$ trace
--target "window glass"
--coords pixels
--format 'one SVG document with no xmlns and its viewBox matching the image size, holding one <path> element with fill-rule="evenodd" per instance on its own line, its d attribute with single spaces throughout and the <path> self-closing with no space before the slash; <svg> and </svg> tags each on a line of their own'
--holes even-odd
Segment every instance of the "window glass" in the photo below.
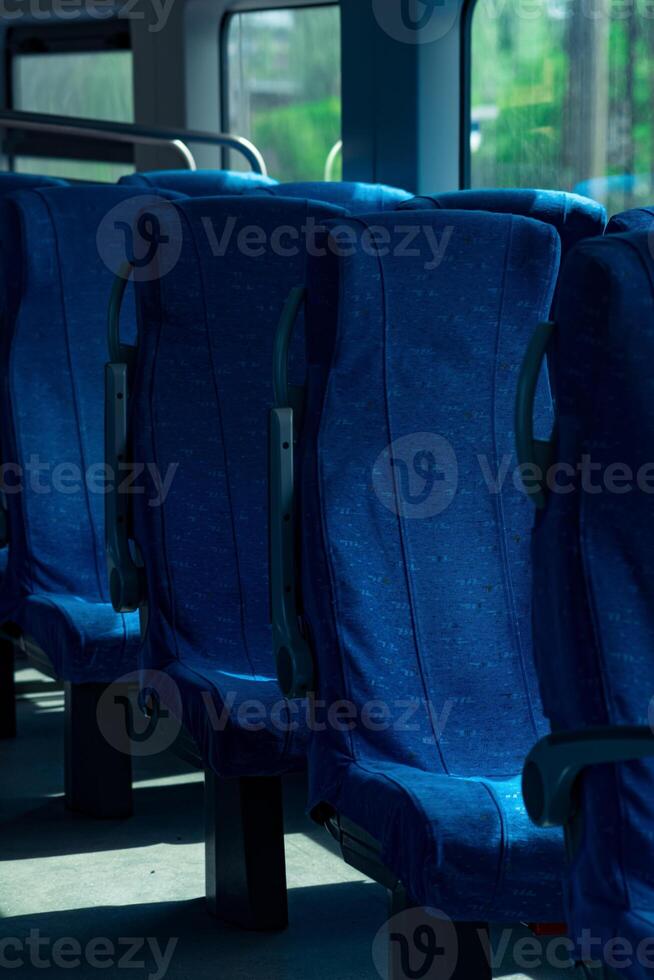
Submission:
<svg viewBox="0 0 654 980">
<path fill-rule="evenodd" d="M 644 0 L 526 0 L 478 0 L 472 19 L 471 60 L 470 181 L 472 187 L 531 186 L 572 190 L 594 197 L 606 205 L 610 213 L 653 201 L 654 128 L 652 124 L 651 95 L 654 90 L 654 21 Z"/>
<path fill-rule="evenodd" d="M 17 55 L 12 58 L 12 100 L 14 109 L 69 116 L 133 123 L 132 54 L 129 50 L 93 52 L 56 53 Z"/>
<path fill-rule="evenodd" d="M 129 164 L 98 161 L 26 156 L 13 157 L 13 171 L 21 173 L 37 174 L 43 176 L 61 177 L 66 179 L 108 183 L 116 183 L 121 176 L 134 172 L 134 166 Z"/>
<path fill-rule="evenodd" d="M 230 132 L 251 139 L 264 155 L 270 174 L 282 181 L 323 179 L 330 154 L 341 135 L 340 57 L 340 13 L 337 5 L 249 12 L 231 15 L 227 23 L 227 126 Z M 331 179 L 341 179 L 341 155 L 335 151 L 329 168 Z M 241 169 L 244 165 L 243 158 L 232 152 L 230 166 Z"/>
</svg>

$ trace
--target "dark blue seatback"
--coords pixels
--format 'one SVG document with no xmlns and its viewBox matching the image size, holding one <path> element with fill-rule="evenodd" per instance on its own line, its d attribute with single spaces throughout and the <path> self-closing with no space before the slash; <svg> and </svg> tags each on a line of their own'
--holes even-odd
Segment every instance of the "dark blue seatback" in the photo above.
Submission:
<svg viewBox="0 0 654 980">
<path fill-rule="evenodd" d="M 7 173 L 0 173 L 0 195 L 22 190 L 53 186 L 66 186 L 68 182 L 62 179 L 58 178 L 36 175 L 9 172 Z"/>
<path fill-rule="evenodd" d="M 244 197 L 189 200 L 161 209 L 161 228 L 179 257 L 173 269 L 162 277 L 138 284 L 139 358 L 132 409 L 134 459 L 155 463 L 162 475 L 176 467 L 163 507 L 148 507 L 145 497 L 133 497 L 135 535 L 145 561 L 148 587 L 149 625 L 143 653 L 144 666 L 169 671 L 181 691 L 184 719 L 209 765 L 220 774 L 272 773 L 296 766 L 303 760 L 305 725 L 292 734 L 274 725 L 267 713 L 262 731 L 247 732 L 236 717 L 239 706 L 250 698 L 270 707 L 281 699 L 275 679 L 267 575 L 267 428 L 272 396 L 272 352 L 275 329 L 289 289 L 304 280 L 307 255 L 302 229 L 344 212 L 330 206 L 297 200 Z M 212 721 L 211 698 L 218 714 L 227 706 L 229 724 L 220 731 Z"/>
<path fill-rule="evenodd" d="M 316 727 L 310 749 L 311 807 L 333 808 L 379 840 L 384 859 L 419 904 L 433 904 L 458 918 L 560 915 L 561 841 L 531 830 L 518 798 L 520 766 L 536 735 L 545 731 L 531 650 L 529 533 L 532 504 L 514 485 L 511 463 L 514 395 L 519 366 L 534 325 L 548 313 L 558 269 L 560 244 L 553 228 L 520 216 L 432 210 L 379 215 L 344 221 L 361 246 L 338 254 L 338 242 L 309 264 L 306 324 L 308 368 L 306 418 L 300 446 L 303 603 L 317 662 L 319 703 L 354 705 L 356 722 L 341 718 Z M 551 418 L 550 398 L 541 399 L 537 411 L 541 423 Z M 492 489 L 501 467 L 499 491 Z"/>
<path fill-rule="evenodd" d="M 410 209 L 434 208 L 475 210 L 524 215 L 550 224 L 558 230 L 561 240 L 563 258 L 580 239 L 603 234 L 606 223 L 606 212 L 602 205 L 591 199 L 575 194 L 561 191 L 517 188 L 519 189 L 491 189 L 467 190 L 417 197 L 400 207 Z"/>
<path fill-rule="evenodd" d="M 141 172 L 123 176 L 119 179 L 119 184 L 135 187 L 174 191 L 192 197 L 203 197 L 207 196 L 248 194 L 256 189 L 275 185 L 276 181 L 269 177 L 251 172 L 240 172 L 224 170 L 206 170 L 193 171 L 185 170 L 168 170 Z"/>
<path fill-rule="evenodd" d="M 642 231 L 652 232 L 654 229 L 654 207 L 640 207 L 618 213 L 610 218 L 606 230 L 607 234 Z"/>
<path fill-rule="evenodd" d="M 561 492 L 549 492 L 545 510 L 539 514 L 533 536 L 535 649 L 545 710 L 554 730 L 574 730 L 597 725 L 651 725 L 654 687 L 654 523 L 652 519 L 652 483 L 654 447 L 652 360 L 654 356 L 654 266 L 648 233 L 640 231 L 583 242 L 571 253 L 562 275 L 555 319 L 557 325 L 553 364 L 557 383 L 556 461 L 568 469 L 558 475 Z M 651 844 L 654 797 L 654 761 L 588 767 L 581 776 L 579 804 L 583 826 L 568 875 L 568 925 L 574 938 L 587 927 L 605 943 L 616 936 L 624 937 L 635 947 L 641 939 L 654 934 L 654 866 Z M 638 966 L 634 951 L 634 977 L 648 977 L 652 971 Z"/>
<path fill-rule="evenodd" d="M 107 357 L 106 334 L 107 306 L 115 272 L 127 255 L 122 225 L 130 222 L 153 198 L 128 188 L 95 186 L 23 191 L 4 199 L 0 207 L 0 237 L 6 290 L 1 345 L 3 462 L 22 468 L 22 493 L 11 492 L 17 478 L 13 471 L 8 480 L 10 542 L 8 571 L 0 599 L 0 618 L 14 620 L 41 643 L 61 676 L 70 680 L 111 680 L 134 663 L 134 646 L 138 636 L 137 616 L 117 616 L 110 607 L 105 568 L 103 468 L 104 460 L 103 379 Z M 124 316 L 126 337 L 135 335 L 134 300 L 128 299 Z M 29 470 L 41 464 L 41 473 Z"/>
<path fill-rule="evenodd" d="M 330 203 L 344 208 L 351 214 L 356 214 L 377 211 L 392 210 L 402 202 L 410 199 L 411 195 L 406 191 L 385 185 L 354 182 L 305 181 L 281 183 L 261 191 L 268 194 L 304 198 Z"/>
</svg>

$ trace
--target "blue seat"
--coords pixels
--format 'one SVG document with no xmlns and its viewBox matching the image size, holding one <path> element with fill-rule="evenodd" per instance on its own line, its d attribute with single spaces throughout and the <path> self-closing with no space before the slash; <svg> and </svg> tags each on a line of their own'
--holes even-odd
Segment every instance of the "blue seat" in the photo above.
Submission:
<svg viewBox="0 0 654 980">
<path fill-rule="evenodd" d="M 382 864 L 405 889 L 412 903 L 439 908 L 456 921 L 561 921 L 563 846 L 555 833 L 532 830 L 519 798 L 520 768 L 534 735 L 545 731 L 531 652 L 529 542 L 530 503 L 507 476 L 498 493 L 486 484 L 512 446 L 513 393 L 519 364 L 533 325 L 547 315 L 558 271 L 560 244 L 552 227 L 520 216 L 433 210 L 402 214 L 376 214 L 346 221 L 359 242 L 368 227 L 387 231 L 383 249 L 359 248 L 339 256 L 336 241 L 325 258 L 310 259 L 307 278 L 306 323 L 308 365 L 305 420 L 299 449 L 303 615 L 316 659 L 318 703 L 349 705 L 357 720 L 315 726 L 310 745 L 310 805 L 316 818 L 340 824 L 342 836 L 374 839 Z M 411 254 L 396 254 L 409 226 L 415 228 Z M 552 406 L 546 392 L 538 405 L 542 423 L 549 420 Z"/>
<path fill-rule="evenodd" d="M 650 232 L 654 230 L 654 207 L 639 207 L 615 214 L 609 220 L 606 230 L 607 234 L 641 231 L 646 231 Z"/>
<path fill-rule="evenodd" d="M 651 975 L 654 940 L 654 861 L 651 848 L 654 801 L 654 771 L 651 699 L 654 688 L 654 528 L 651 518 L 651 473 L 654 448 L 650 355 L 654 356 L 654 264 L 647 232 L 639 231 L 583 242 L 571 253 L 562 276 L 551 348 L 559 398 L 551 462 L 561 465 L 560 492 L 548 491 L 533 532 L 534 592 L 534 646 L 544 706 L 554 734 L 534 748 L 525 769 L 525 799 L 536 821 L 565 827 L 571 861 L 566 877 L 567 919 L 572 939 L 579 940 L 586 928 L 599 940 L 592 952 L 597 960 L 616 936 L 631 944 L 632 955 L 619 954 L 613 967 L 616 974 L 643 979 Z M 648 962 L 638 961 L 637 945 L 649 939 Z"/>
<path fill-rule="evenodd" d="M 7 568 L 0 592 L 0 622 L 17 626 L 27 642 L 47 656 L 50 671 L 66 683 L 67 705 L 73 713 L 75 700 L 99 698 L 107 685 L 135 669 L 140 636 L 138 615 L 115 614 L 110 601 L 104 556 L 104 447 L 103 372 L 106 359 L 106 305 L 116 269 L 125 255 L 125 241 L 118 225 L 129 223 L 151 197 L 117 186 L 49 187 L 7 195 L 0 205 L 0 233 L 5 291 L 0 369 L 2 405 L 1 435 L 3 463 L 8 467 L 6 495 L 10 543 Z M 107 816 L 123 815 L 131 806 L 129 799 L 108 799 L 114 788 L 106 765 L 103 772 L 102 749 L 96 746 L 99 755 L 89 759 L 107 783 L 97 800 L 68 801 L 75 808 Z M 135 331 L 133 301 L 126 316 L 128 330 Z M 93 742 L 86 747 L 91 758 Z"/>
<path fill-rule="evenodd" d="M 550 224 L 556 228 L 561 239 L 562 257 L 565 258 L 570 249 L 581 239 L 603 234 L 606 223 L 606 212 L 602 205 L 592 199 L 576 194 L 553 190 L 520 189 L 493 189 L 465 190 L 427 196 L 419 196 L 404 204 L 400 208 L 415 209 L 434 208 L 476 210 L 524 215 Z"/>
<path fill-rule="evenodd" d="M 248 194 L 256 189 L 275 185 L 276 181 L 269 177 L 251 172 L 243 172 L 205 169 L 196 171 L 184 170 L 165 170 L 140 172 L 120 177 L 119 184 L 134 187 L 174 191 L 192 197 L 198 197 Z"/>
<path fill-rule="evenodd" d="M 0 173 L 0 195 L 22 190 L 53 186 L 66 186 L 68 182 L 60 178 L 11 172 Z"/>
<path fill-rule="evenodd" d="M 344 208 L 351 214 L 390 210 L 394 209 L 401 203 L 411 198 L 410 194 L 403 190 L 385 185 L 354 182 L 305 181 L 280 183 L 272 187 L 261 189 L 259 193 L 311 199 L 333 204 Z"/>
<path fill-rule="evenodd" d="M 225 825 L 209 837 L 232 851 L 231 866 L 240 852 L 244 865 L 254 860 L 246 853 L 250 845 L 262 849 L 243 891 L 255 890 L 258 876 L 269 897 L 257 909 L 249 896 L 240 908 L 236 895 L 224 892 L 219 856 L 208 857 L 208 898 L 220 917 L 261 928 L 286 924 L 286 893 L 277 873 L 283 874 L 283 834 L 270 842 L 271 852 L 282 856 L 274 870 L 264 858 L 266 836 L 282 811 L 278 775 L 305 767 L 307 722 L 303 705 L 282 700 L 275 678 L 267 579 L 267 424 L 272 395 L 270 376 L 274 332 L 287 292 L 303 278 L 308 254 L 301 237 L 304 227 L 344 213 L 341 209 L 306 201 L 247 197 L 186 200 L 159 210 L 162 233 L 179 258 L 167 275 L 136 284 L 139 326 L 138 359 L 130 406 L 132 458 L 156 467 L 164 476 L 173 466 L 174 477 L 161 507 L 148 507 L 149 494 L 132 498 L 134 536 L 145 565 L 148 628 L 140 658 L 143 668 L 164 674 L 175 683 L 155 694 L 168 711 L 177 712 L 196 745 L 207 772 L 207 785 L 220 794 L 216 812 Z M 245 250 L 242 237 L 255 226 L 264 240 Z M 207 225 L 219 241 L 228 234 L 219 255 L 212 251 Z M 240 794 L 235 811 L 224 803 L 224 794 Z M 251 798 L 251 786 L 266 785 L 265 798 Z M 262 835 L 246 845 L 247 825 Z M 280 228 L 284 234 L 280 249 L 275 243 Z"/>
</svg>

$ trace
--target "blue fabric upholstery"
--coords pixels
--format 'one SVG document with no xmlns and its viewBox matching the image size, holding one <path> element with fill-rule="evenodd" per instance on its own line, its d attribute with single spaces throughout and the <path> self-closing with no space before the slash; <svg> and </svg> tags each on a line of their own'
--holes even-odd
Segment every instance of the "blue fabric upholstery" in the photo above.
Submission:
<svg viewBox="0 0 654 980">
<path fill-rule="evenodd" d="M 651 362 L 654 355 L 654 266 L 647 231 L 585 241 L 571 253 L 561 279 L 554 360 L 559 400 L 556 427 L 557 461 L 571 468 L 560 480 L 568 492 L 550 493 L 545 510 L 539 514 L 533 536 L 535 651 L 545 710 L 554 729 L 578 729 L 594 725 L 648 724 L 654 681 L 654 525 L 652 521 L 651 471 L 654 458 L 654 423 Z M 639 942 L 643 920 L 650 931 L 654 912 L 654 860 L 652 856 L 652 813 L 654 809 L 654 760 L 591 768 L 582 775 L 581 787 L 582 833 L 567 880 L 568 921 L 573 938 L 589 927 L 607 943 L 615 935 Z M 651 970 L 634 969 L 633 977 L 651 976 Z M 611 464 L 621 466 L 612 483 Z M 633 477 L 620 479 L 626 465 Z M 637 475 L 649 465 L 649 478 Z"/>
<path fill-rule="evenodd" d="M 126 175 L 120 178 L 119 184 L 139 187 L 174 191 L 192 197 L 197 197 L 248 194 L 259 188 L 275 185 L 276 181 L 269 177 L 251 172 L 240 172 L 224 170 L 164 170 L 143 172 Z"/>
<path fill-rule="evenodd" d="M 134 459 L 155 464 L 162 475 L 172 466 L 178 466 L 163 507 L 147 507 L 147 495 L 134 497 L 135 537 L 145 560 L 148 588 L 149 624 L 143 651 L 143 667 L 168 672 L 177 685 L 180 705 L 173 696 L 169 709 L 183 711 L 183 720 L 199 746 L 206 764 L 221 776 L 273 774 L 304 765 L 307 725 L 300 704 L 281 701 L 275 675 L 267 579 L 267 427 L 272 398 L 271 366 L 274 333 L 288 290 L 304 280 L 307 251 L 301 240 L 303 226 L 344 212 L 313 202 L 249 197 L 187 200 L 161 210 L 161 227 L 180 254 L 174 269 L 162 278 L 138 284 L 139 356 L 132 411 Z M 263 713 L 261 730 L 250 731 L 239 713 L 254 700 Z M 254 226 L 265 239 L 246 249 L 243 238 Z M 224 726 L 216 724 L 226 707 Z M 223 242 L 219 255 L 211 246 Z M 275 244 L 279 228 L 285 236 Z"/>
<path fill-rule="evenodd" d="M 0 196 L 17 191 L 52 186 L 66 186 L 68 182 L 59 178 L 11 172 L 0 173 Z"/>
<path fill-rule="evenodd" d="M 370 184 L 359 182 L 341 182 L 308 181 L 281 183 L 258 192 L 273 195 L 304 198 L 333 204 L 344 208 L 351 214 L 357 214 L 376 211 L 392 210 L 403 202 L 411 199 L 411 195 L 404 190 L 380 184 Z"/>
<path fill-rule="evenodd" d="M 532 506 L 507 473 L 499 493 L 485 485 L 512 454 L 513 403 L 517 374 L 533 325 L 547 315 L 558 270 L 560 246 L 556 232 L 545 224 L 511 215 L 433 211 L 403 214 L 400 232 L 396 213 L 367 216 L 345 222 L 360 239 L 366 227 L 377 228 L 378 254 L 367 244 L 351 253 L 311 259 L 308 278 L 307 333 L 308 383 L 306 417 L 299 453 L 302 476 L 302 575 L 304 608 L 318 660 L 319 701 L 353 703 L 359 720 L 352 729 L 329 722 L 312 737 L 310 752 L 311 806 L 327 804 L 378 839 L 385 863 L 398 875 L 416 902 L 436 906 L 457 919 L 560 921 L 563 850 L 560 835 L 531 828 L 520 800 L 519 780 L 523 759 L 536 736 L 545 732 L 531 652 L 529 533 Z M 537 401 L 539 422 L 551 419 L 549 394 Z M 428 480 L 417 475 L 427 462 L 435 475 L 431 494 L 423 495 Z M 443 508 L 420 510 L 434 496 Z M 408 253 L 405 232 L 414 229 Z M 393 442 L 408 437 L 408 449 Z"/>
<path fill-rule="evenodd" d="M 105 571 L 103 482 L 97 468 L 104 463 L 103 373 L 106 360 L 106 314 L 114 271 L 125 257 L 123 238 L 115 232 L 110 212 L 119 205 L 115 218 L 130 221 L 152 198 L 128 188 L 96 186 L 22 191 L 5 199 L 0 207 L 0 237 L 7 290 L 4 299 L 5 328 L 1 337 L 2 413 L 2 461 L 22 467 L 22 493 L 11 492 L 17 477 L 8 475 L 10 541 L 8 569 L 0 596 L 0 619 L 14 621 L 47 652 L 59 677 L 75 682 L 109 681 L 134 668 L 139 637 L 138 615 L 116 615 L 110 605 Z M 124 319 L 127 338 L 135 333 L 133 298 L 127 301 Z M 38 463 L 47 467 L 39 473 L 28 469 Z"/>
<path fill-rule="evenodd" d="M 607 234 L 641 231 L 646 231 L 651 233 L 654 229 L 654 207 L 640 207 L 618 213 L 610 218 L 606 230 Z"/>
<path fill-rule="evenodd" d="M 488 211 L 528 216 L 553 225 L 557 230 L 561 239 L 562 254 L 564 258 L 572 247 L 581 239 L 602 234 L 606 223 L 606 213 L 604 207 L 594 200 L 576 194 L 553 190 L 527 189 L 481 189 L 459 191 L 430 196 L 419 196 L 400 207 L 411 209 L 438 208 Z"/>
</svg>

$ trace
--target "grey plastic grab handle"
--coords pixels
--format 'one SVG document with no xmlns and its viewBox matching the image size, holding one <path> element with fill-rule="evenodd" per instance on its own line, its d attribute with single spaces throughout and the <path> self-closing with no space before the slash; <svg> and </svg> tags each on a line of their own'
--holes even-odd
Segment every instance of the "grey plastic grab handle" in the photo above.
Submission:
<svg viewBox="0 0 654 980">
<path fill-rule="evenodd" d="M 129 384 L 132 376 L 136 358 L 136 348 L 120 343 L 120 313 L 126 287 L 132 268 L 130 262 L 124 262 L 115 278 L 109 300 L 107 327 L 107 339 L 110 361 L 105 367 L 105 460 L 111 477 L 105 499 L 105 538 L 107 567 L 111 602 L 116 612 L 133 612 L 139 608 L 145 596 L 144 570 L 134 561 L 129 534 L 129 496 L 121 490 L 120 472 L 127 462 L 127 441 Z"/>
<path fill-rule="evenodd" d="M 286 697 L 305 697 L 314 687 L 314 667 L 311 649 L 301 632 L 296 600 L 297 588 L 295 564 L 293 410 L 287 407 L 271 409 L 270 420 L 270 571 L 272 618 L 274 651 L 280 688 Z"/>
<path fill-rule="evenodd" d="M 542 322 L 536 327 L 529 344 L 521 368 L 518 380 L 515 408 L 515 435 L 518 463 L 520 467 L 537 467 L 543 477 L 538 481 L 523 475 L 525 489 L 536 507 L 540 510 L 546 506 L 546 490 L 545 475 L 552 461 L 553 447 L 551 441 L 535 440 L 533 433 L 533 416 L 535 396 L 539 376 L 548 346 L 555 329 L 555 324 L 551 322 Z"/>
<path fill-rule="evenodd" d="M 105 496 L 105 532 L 106 556 L 111 602 L 116 612 L 131 612 L 139 609 L 144 593 L 143 570 L 133 561 L 128 530 L 129 518 L 128 505 L 129 495 L 120 492 L 120 472 L 127 455 L 128 369 L 125 363 L 110 363 L 105 366 L 105 458 L 111 478 L 108 491 Z"/>
<path fill-rule="evenodd" d="M 583 769 L 592 765 L 622 762 L 654 756 L 654 732 L 647 726 L 601 726 L 570 732 L 555 733 L 541 739 L 531 750 L 524 765 L 522 780 L 522 791 L 526 809 L 533 823 L 541 827 L 566 826 L 575 814 L 574 786 Z"/>
<path fill-rule="evenodd" d="M 269 436 L 270 570 L 271 608 L 274 651 L 280 688 L 286 697 L 305 697 L 315 687 L 315 672 L 311 648 L 302 632 L 297 602 L 298 588 L 295 563 L 295 520 L 294 449 L 304 407 L 304 389 L 288 384 L 288 353 L 296 319 L 305 297 L 305 287 L 295 287 L 288 296 L 276 332 L 273 351 L 273 377 L 274 407 L 271 411 Z"/>
</svg>

